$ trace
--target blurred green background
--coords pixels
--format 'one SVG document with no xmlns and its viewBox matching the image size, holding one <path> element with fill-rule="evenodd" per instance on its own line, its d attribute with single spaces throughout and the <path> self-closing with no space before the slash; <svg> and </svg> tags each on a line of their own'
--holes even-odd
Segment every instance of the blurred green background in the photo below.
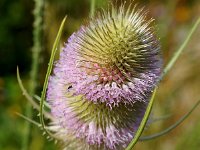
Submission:
<svg viewBox="0 0 200 150">
<path fill-rule="evenodd" d="M 20 90 L 16 77 L 16 67 L 18 64 L 22 78 L 26 87 L 28 87 L 30 76 L 30 70 L 32 54 L 31 48 L 33 44 L 33 37 L 32 30 L 34 1 L 28 0 L 0 0 L 0 91 L 0 150 L 17 150 L 21 149 L 21 145 L 24 132 L 25 120 L 17 116 L 15 112 L 24 114 L 27 101 Z M 160 131 L 172 124 L 191 108 L 200 97 L 200 26 L 192 37 L 184 52 L 178 60 L 173 68 L 161 83 L 156 98 L 155 104 L 153 110 L 153 118 L 169 115 L 171 116 L 165 120 L 154 123 L 148 127 L 144 134 L 147 135 Z M 157 26 L 157 34 L 161 41 L 164 64 L 170 59 L 173 53 L 180 45 L 184 40 L 195 21 L 200 15 L 200 0 L 141 0 L 143 1 L 136 0 L 133 2 L 138 2 L 141 7 L 145 6 L 149 11 L 150 16 L 154 18 Z M 45 0 L 44 21 L 43 51 L 40 55 L 40 64 L 37 79 L 39 85 L 37 88 L 37 94 L 40 95 L 45 73 L 47 66 L 51 48 L 61 21 L 66 14 L 68 15 L 67 21 L 62 38 L 62 43 L 75 31 L 80 27 L 80 25 L 86 23 L 89 15 L 90 4 L 90 0 Z M 145 142 L 139 142 L 136 147 L 136 150 L 200 150 L 200 108 L 199 106 L 186 121 L 177 128 L 168 134 L 160 138 Z M 52 142 L 48 142 L 41 132 L 34 124 L 31 128 L 31 133 L 29 146 L 29 150 L 54 150 L 58 148 Z M 107 7 L 107 0 L 96 0 L 96 8 Z M 37 112 L 35 109 L 33 115 L 34 120 L 38 121 Z"/>
</svg>

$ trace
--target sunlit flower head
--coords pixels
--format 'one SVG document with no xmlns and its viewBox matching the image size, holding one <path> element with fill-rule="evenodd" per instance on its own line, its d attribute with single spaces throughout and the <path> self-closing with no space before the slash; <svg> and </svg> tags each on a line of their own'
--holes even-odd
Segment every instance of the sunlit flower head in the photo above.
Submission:
<svg viewBox="0 0 200 150">
<path fill-rule="evenodd" d="M 131 6 L 126 10 L 122 4 L 119 8 L 112 7 L 110 11 L 102 11 L 86 25 L 81 27 L 77 32 L 71 35 L 60 54 L 60 58 L 55 65 L 54 70 L 54 75 L 51 76 L 48 89 L 47 99 L 52 108 L 52 113 L 54 117 L 54 123 L 57 127 L 56 134 L 65 144 L 66 149 L 78 149 L 82 150 L 89 149 L 109 149 L 122 149 L 129 143 L 138 127 L 144 113 L 147 104 L 151 95 L 152 91 L 157 83 L 161 70 L 161 65 L 160 48 L 159 43 L 155 36 L 152 25 L 152 20 L 147 19 L 142 9 L 137 10 Z"/>
</svg>

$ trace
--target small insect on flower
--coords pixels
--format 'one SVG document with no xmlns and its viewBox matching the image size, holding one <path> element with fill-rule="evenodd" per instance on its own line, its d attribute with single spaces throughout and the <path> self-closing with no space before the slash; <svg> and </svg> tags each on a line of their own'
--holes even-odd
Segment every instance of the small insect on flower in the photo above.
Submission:
<svg viewBox="0 0 200 150">
<path fill-rule="evenodd" d="M 124 149 L 132 139 L 140 123 L 153 90 L 158 82 L 161 71 L 162 61 L 160 54 L 160 46 L 155 34 L 152 25 L 152 19 L 147 19 L 143 9 L 136 9 L 136 7 L 129 6 L 125 10 L 125 3 L 119 7 L 110 6 L 110 10 L 103 10 L 90 20 L 88 24 L 83 26 L 75 33 L 73 33 L 66 43 L 54 68 L 54 74 L 50 77 L 47 95 L 47 100 L 51 106 L 51 110 L 53 117 L 53 125 L 52 129 L 55 131 L 55 135 L 63 142 L 63 148 L 67 150 L 117 150 Z"/>
</svg>

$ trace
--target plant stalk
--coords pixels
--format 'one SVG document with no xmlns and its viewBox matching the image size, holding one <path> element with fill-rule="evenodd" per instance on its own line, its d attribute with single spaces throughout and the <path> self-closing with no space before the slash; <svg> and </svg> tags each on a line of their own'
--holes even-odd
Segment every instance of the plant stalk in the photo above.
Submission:
<svg viewBox="0 0 200 150">
<path fill-rule="evenodd" d="M 30 78 L 29 91 L 30 95 L 34 95 L 36 91 L 37 85 L 37 80 L 38 70 L 39 66 L 40 54 L 42 50 L 43 31 L 43 23 L 44 5 L 44 0 L 34 0 L 35 4 L 35 6 L 33 12 L 34 19 L 33 26 L 33 38 L 32 57 L 32 63 L 31 67 Z M 22 140 L 22 150 L 28 150 L 29 140 L 31 132 L 31 125 L 29 122 L 25 122 L 23 139 Z M 27 103 L 26 108 L 26 116 L 31 119 L 32 117 L 32 108 L 31 104 Z"/>
</svg>

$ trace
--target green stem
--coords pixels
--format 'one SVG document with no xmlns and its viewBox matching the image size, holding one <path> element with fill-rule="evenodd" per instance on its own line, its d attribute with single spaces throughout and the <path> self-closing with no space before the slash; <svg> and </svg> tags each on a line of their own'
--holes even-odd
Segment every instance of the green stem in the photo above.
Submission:
<svg viewBox="0 0 200 150">
<path fill-rule="evenodd" d="M 92 18 L 94 16 L 95 10 L 95 0 L 90 0 L 90 17 Z"/>
<path fill-rule="evenodd" d="M 137 142 L 139 139 L 139 138 L 143 131 L 149 116 L 153 105 L 155 95 L 157 87 L 156 89 L 155 87 L 155 89 L 150 100 L 146 110 L 143 118 L 138 129 L 137 130 L 137 131 L 133 139 L 125 150 L 132 150 L 134 146 Z"/>
<path fill-rule="evenodd" d="M 42 49 L 42 45 L 43 29 L 43 16 L 44 4 L 44 0 L 35 0 L 35 6 L 33 14 L 34 14 L 33 33 L 33 39 L 32 58 L 32 63 L 30 75 L 30 83 L 29 87 L 30 95 L 34 95 L 36 90 L 37 84 L 37 78 L 39 62 L 39 56 Z M 24 133 L 22 141 L 22 150 L 28 150 L 28 147 L 30 135 L 30 130 L 31 126 L 29 122 L 26 122 L 25 124 Z M 26 116 L 30 118 L 31 120 L 32 116 L 32 108 L 30 104 L 28 103 L 27 102 L 26 111 Z"/>
<path fill-rule="evenodd" d="M 166 75 L 175 63 L 180 55 L 183 51 L 187 44 L 191 38 L 192 35 L 200 23 L 200 18 L 198 18 L 198 19 L 190 31 L 186 39 L 180 47 L 174 54 L 170 60 L 169 62 L 164 69 L 164 70 L 161 76 L 161 79 Z"/>
</svg>

